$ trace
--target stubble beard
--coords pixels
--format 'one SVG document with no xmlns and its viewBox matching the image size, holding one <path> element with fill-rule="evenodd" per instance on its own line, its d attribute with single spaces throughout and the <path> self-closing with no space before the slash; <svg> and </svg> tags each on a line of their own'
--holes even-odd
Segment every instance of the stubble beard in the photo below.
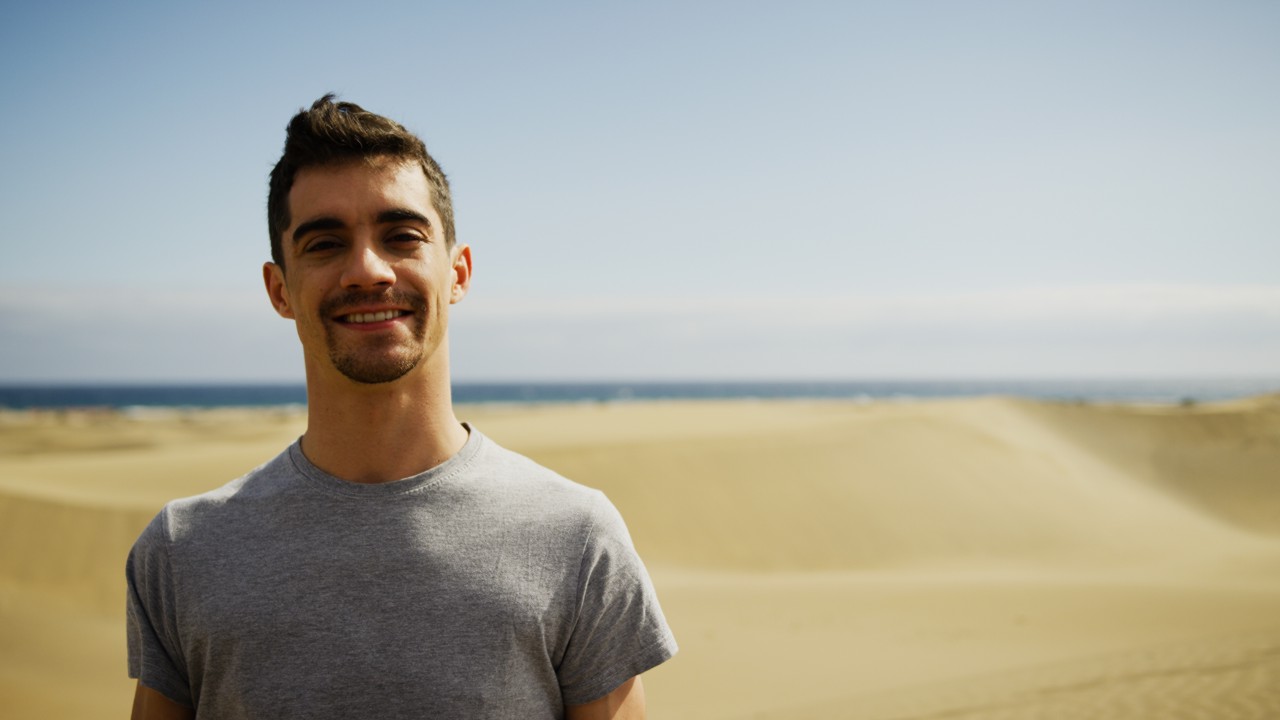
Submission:
<svg viewBox="0 0 1280 720">
<path fill-rule="evenodd" d="M 399 379 L 417 367 L 425 354 L 427 306 L 422 297 L 397 291 L 379 293 L 349 292 L 326 300 L 321 309 L 330 361 L 339 372 L 352 381 L 363 384 L 383 384 Z M 400 341 L 388 338 L 368 339 L 353 347 L 344 347 L 336 337 L 334 316 L 342 314 L 342 308 L 381 303 L 411 307 L 413 321 L 411 327 L 414 342 L 411 347 Z"/>
</svg>

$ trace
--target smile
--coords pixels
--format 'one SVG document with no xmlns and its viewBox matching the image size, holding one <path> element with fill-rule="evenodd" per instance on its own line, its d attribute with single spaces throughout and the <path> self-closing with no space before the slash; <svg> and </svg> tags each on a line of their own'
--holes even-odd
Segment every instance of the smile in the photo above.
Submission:
<svg viewBox="0 0 1280 720">
<path fill-rule="evenodd" d="M 409 311 L 401 310 L 389 310 L 369 313 L 354 313 L 342 316 L 338 320 L 348 323 L 370 323 L 387 321 L 397 317 L 410 314 Z"/>
</svg>

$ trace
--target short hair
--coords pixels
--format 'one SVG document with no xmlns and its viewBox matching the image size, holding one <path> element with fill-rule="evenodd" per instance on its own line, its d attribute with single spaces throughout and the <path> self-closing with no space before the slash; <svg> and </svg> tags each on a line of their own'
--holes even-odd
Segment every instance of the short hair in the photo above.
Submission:
<svg viewBox="0 0 1280 720">
<path fill-rule="evenodd" d="M 328 93 L 294 116 L 289 123 L 283 153 L 270 174 L 267 214 L 273 262 L 284 267 L 283 234 L 291 222 L 288 196 L 298 172 L 304 168 L 340 164 L 379 157 L 389 157 L 421 164 L 432 193 L 431 201 L 442 222 L 446 247 L 452 247 L 456 241 L 450 189 L 445 173 L 427 151 L 422 140 L 395 121 L 368 111 L 351 102 L 335 102 L 335 94 Z"/>
</svg>

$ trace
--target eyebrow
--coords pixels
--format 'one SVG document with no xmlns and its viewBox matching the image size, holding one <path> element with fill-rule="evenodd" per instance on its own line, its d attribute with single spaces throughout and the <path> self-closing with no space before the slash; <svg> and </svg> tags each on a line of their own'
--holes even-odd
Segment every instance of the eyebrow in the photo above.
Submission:
<svg viewBox="0 0 1280 720">
<path fill-rule="evenodd" d="M 336 217 L 324 216 L 300 224 L 291 235 L 295 244 L 308 234 L 317 231 L 345 229 L 346 225 L 343 221 Z M 418 212 L 402 208 L 393 208 L 379 213 L 376 217 L 376 223 L 383 224 L 405 221 L 413 221 L 421 223 L 429 228 L 433 227 L 430 219 Z"/>
<path fill-rule="evenodd" d="M 312 232 L 320 230 L 336 230 L 346 227 L 345 223 L 338 218 L 325 216 L 302 223 L 296 228 L 292 234 L 292 239 L 295 244 L 299 242 L 304 236 Z"/>
<path fill-rule="evenodd" d="M 428 218 L 420 213 L 412 210 L 401 208 L 394 208 L 383 211 L 378 214 L 376 220 L 380 224 L 404 221 L 414 221 L 432 228 L 432 224 Z"/>
</svg>

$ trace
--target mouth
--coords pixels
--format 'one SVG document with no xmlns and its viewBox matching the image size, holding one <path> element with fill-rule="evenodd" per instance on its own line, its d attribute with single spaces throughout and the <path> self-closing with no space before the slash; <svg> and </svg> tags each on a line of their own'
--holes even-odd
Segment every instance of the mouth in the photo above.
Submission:
<svg viewBox="0 0 1280 720">
<path fill-rule="evenodd" d="M 319 311 L 326 323 L 353 330 L 382 331 L 401 326 L 420 326 L 427 313 L 427 305 L 423 298 L 415 293 L 393 290 L 378 292 L 349 291 L 328 298 L 320 304 Z"/>
<path fill-rule="evenodd" d="M 353 313 L 338 316 L 337 321 L 350 324 L 363 324 L 383 322 L 407 315 L 412 313 L 407 310 L 382 310 L 384 311 Z"/>
</svg>

